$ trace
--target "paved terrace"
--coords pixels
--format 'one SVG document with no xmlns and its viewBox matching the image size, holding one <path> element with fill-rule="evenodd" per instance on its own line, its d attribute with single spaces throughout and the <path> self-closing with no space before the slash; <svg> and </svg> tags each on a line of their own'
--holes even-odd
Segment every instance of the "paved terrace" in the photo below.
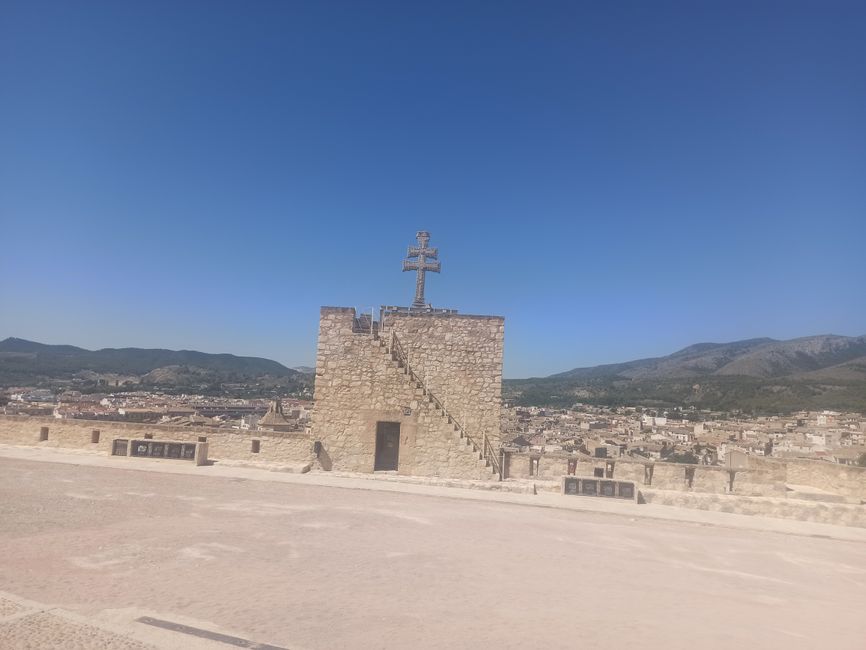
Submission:
<svg viewBox="0 0 866 650">
<path fill-rule="evenodd" d="M 512 494 L 319 475 L 293 475 L 236 467 L 193 468 L 176 462 L 110 458 L 84 454 L 7 447 L 0 449 L 0 633 L 0 648 L 49 647 L 210 648 L 269 646 L 281 648 L 615 648 L 816 648 L 829 642 L 838 650 L 861 648 L 866 634 L 866 530 L 552 495 Z"/>
</svg>

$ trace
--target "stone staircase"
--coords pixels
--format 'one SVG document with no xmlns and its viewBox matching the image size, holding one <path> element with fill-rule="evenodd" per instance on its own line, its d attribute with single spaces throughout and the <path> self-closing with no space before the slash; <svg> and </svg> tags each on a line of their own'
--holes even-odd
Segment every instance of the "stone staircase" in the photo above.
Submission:
<svg viewBox="0 0 866 650">
<path fill-rule="evenodd" d="M 406 352 L 395 333 L 392 331 L 385 335 L 371 337 L 372 341 L 395 369 L 403 375 L 406 382 L 413 390 L 417 399 L 432 406 L 431 412 L 439 416 L 452 433 L 452 442 L 460 449 L 473 456 L 480 478 L 484 480 L 502 480 L 500 462 L 494 449 L 485 435 L 473 438 L 452 414 L 448 412 L 445 404 L 430 391 L 423 381 L 412 369 Z"/>
</svg>

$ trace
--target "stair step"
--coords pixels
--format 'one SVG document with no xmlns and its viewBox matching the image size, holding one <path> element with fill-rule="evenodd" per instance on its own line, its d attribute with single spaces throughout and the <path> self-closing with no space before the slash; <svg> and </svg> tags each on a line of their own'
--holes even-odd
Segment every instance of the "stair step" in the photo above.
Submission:
<svg viewBox="0 0 866 650">
<path fill-rule="evenodd" d="M 432 405 L 437 414 L 444 418 L 447 423 L 453 427 L 453 433 L 457 434 L 455 441 L 464 445 L 470 453 L 474 454 L 476 464 L 479 469 L 479 477 L 483 479 L 498 478 L 498 473 L 482 450 L 466 433 L 460 426 L 454 416 L 448 413 L 445 409 L 425 387 L 423 381 L 393 351 L 389 351 L 386 343 L 381 338 L 376 341 L 396 369 L 401 370 L 406 377 L 407 383 L 411 382 L 414 395 L 419 398 L 419 401 L 426 399 L 427 403 Z M 430 421 L 429 417 L 422 414 L 422 420 Z"/>
</svg>

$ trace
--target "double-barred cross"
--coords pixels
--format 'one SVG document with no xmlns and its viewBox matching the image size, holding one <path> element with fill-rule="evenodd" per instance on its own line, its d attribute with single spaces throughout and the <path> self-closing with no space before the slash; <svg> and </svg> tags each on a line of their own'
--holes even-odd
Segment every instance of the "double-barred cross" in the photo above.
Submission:
<svg viewBox="0 0 866 650">
<path fill-rule="evenodd" d="M 409 246 L 407 256 L 410 260 L 403 260 L 402 271 L 417 271 L 415 297 L 412 308 L 425 308 L 426 304 L 424 299 L 425 275 L 427 271 L 439 273 L 441 269 L 440 261 L 430 262 L 426 260 L 438 260 L 438 248 L 427 248 L 430 237 L 429 232 L 419 231 L 416 235 L 419 246 Z M 418 258 L 413 260 L 410 258 Z"/>
</svg>

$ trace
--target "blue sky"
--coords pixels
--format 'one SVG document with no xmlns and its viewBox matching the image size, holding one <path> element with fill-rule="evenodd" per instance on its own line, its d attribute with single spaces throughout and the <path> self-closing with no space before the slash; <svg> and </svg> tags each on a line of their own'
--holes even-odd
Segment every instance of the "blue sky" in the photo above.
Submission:
<svg viewBox="0 0 866 650">
<path fill-rule="evenodd" d="M 696 342 L 833 333 L 866 334 L 866 8 L 863 2 L 252 2 L 5 2 L 0 10 L 0 335 L 89 347 L 168 347 L 269 357 L 290 365 L 313 363 L 319 305 L 409 304 L 415 278 L 399 271 L 402 257 L 418 229 L 430 230 L 444 270 L 427 282 L 433 305 L 506 316 L 506 377 L 542 375 L 580 366 L 665 354 Z"/>
</svg>

